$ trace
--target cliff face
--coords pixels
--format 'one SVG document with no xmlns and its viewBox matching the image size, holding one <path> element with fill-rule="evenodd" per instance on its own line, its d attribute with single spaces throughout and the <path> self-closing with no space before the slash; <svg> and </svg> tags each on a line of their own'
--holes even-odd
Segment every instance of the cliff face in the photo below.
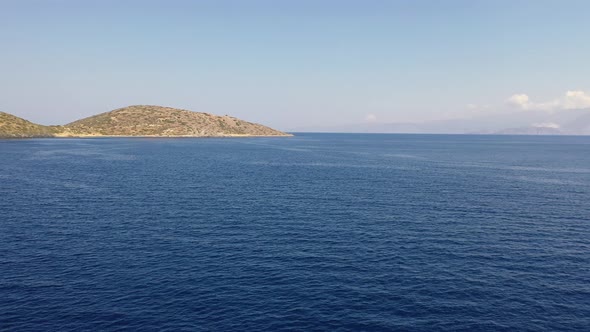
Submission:
<svg viewBox="0 0 590 332">
<path fill-rule="evenodd" d="M 10 114 L 2 112 L 0 112 L 0 137 L 13 138 L 42 137 L 51 137 L 58 131 L 57 127 L 44 126 L 36 124 Z"/>
<path fill-rule="evenodd" d="M 82 119 L 63 126 L 54 126 L 50 127 L 38 125 L 5 113 L 0 113 L 5 116 L 0 118 L 0 137 L 79 137 L 124 136 L 173 137 L 220 137 L 243 136 L 292 136 L 287 134 L 259 124 L 252 123 L 228 116 L 219 116 L 166 107 L 137 105 L 123 108 Z"/>
</svg>

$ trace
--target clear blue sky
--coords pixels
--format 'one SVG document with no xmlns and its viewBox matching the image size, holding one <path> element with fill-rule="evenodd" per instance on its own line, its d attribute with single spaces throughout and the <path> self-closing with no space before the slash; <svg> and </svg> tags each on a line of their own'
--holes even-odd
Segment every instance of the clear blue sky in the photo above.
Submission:
<svg viewBox="0 0 590 332">
<path fill-rule="evenodd" d="M 435 1 L 308 0 L 278 1 L 188 1 L 172 0 L 162 1 L 0 0 L 0 109 L 45 124 L 69 122 L 78 118 L 132 104 L 155 104 L 235 116 L 285 129 L 303 126 L 338 124 L 367 121 L 396 122 L 442 119 L 466 113 L 466 105 L 500 105 L 513 94 L 525 94 L 539 101 L 557 98 L 569 90 L 590 91 L 590 1 L 497 0 Z"/>
</svg>

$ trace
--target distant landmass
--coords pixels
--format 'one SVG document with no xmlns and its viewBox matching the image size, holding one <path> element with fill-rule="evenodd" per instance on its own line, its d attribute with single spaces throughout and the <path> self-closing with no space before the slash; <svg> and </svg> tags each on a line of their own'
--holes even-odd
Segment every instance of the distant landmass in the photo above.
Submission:
<svg viewBox="0 0 590 332">
<path fill-rule="evenodd" d="M 299 127 L 289 128 L 293 132 L 332 132 L 355 133 L 405 133 L 428 134 L 482 134 L 505 135 L 590 135 L 590 109 L 573 109 L 551 112 L 539 111 L 501 112 L 494 114 L 475 114 L 469 117 L 443 120 L 436 120 L 420 122 L 391 123 L 387 122 L 369 122 L 344 124 L 331 126 Z"/>
<path fill-rule="evenodd" d="M 124 137 L 128 136 L 147 137 L 213 137 L 268 136 L 292 136 L 292 135 L 258 124 L 245 121 L 229 116 L 220 116 L 167 107 L 142 105 L 136 105 L 118 109 L 86 118 L 61 126 L 45 126 L 36 124 L 7 113 L 0 112 L 0 137 L 7 138 L 77 137 Z"/>
<path fill-rule="evenodd" d="M 37 137 L 52 137 L 57 132 L 56 127 L 39 125 L 15 116 L 4 112 L 0 112 L 0 137 L 18 138 Z"/>
</svg>

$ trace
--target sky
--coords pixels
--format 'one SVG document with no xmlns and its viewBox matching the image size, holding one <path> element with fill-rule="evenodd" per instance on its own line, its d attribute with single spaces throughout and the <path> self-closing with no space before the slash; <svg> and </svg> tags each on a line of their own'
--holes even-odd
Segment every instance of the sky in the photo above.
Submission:
<svg viewBox="0 0 590 332">
<path fill-rule="evenodd" d="M 331 0 L 214 0 L 210 1 L 152 0 L 0 0 L 0 110 L 43 124 L 64 124 L 86 116 L 136 104 L 160 105 L 233 116 L 287 130 L 299 128 L 357 123 L 400 123 L 464 118 L 483 113 L 590 108 L 590 1 L 504 0 L 427 1 Z"/>
</svg>

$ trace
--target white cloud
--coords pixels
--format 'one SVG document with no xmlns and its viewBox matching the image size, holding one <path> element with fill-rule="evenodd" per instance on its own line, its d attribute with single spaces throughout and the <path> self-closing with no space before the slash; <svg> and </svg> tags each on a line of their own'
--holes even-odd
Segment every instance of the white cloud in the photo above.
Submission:
<svg viewBox="0 0 590 332">
<path fill-rule="evenodd" d="M 545 111 L 551 112 L 553 111 L 562 110 L 577 109 L 590 108 L 590 96 L 583 91 L 567 91 L 563 97 L 551 101 L 538 103 L 531 101 L 528 95 L 524 94 L 516 94 L 507 99 L 507 103 L 522 110 Z"/>
<path fill-rule="evenodd" d="M 376 122 L 377 120 L 377 116 L 374 114 L 367 114 L 365 118 L 365 121 L 368 122 Z"/>
<path fill-rule="evenodd" d="M 486 105 L 488 104 L 482 105 L 476 104 L 470 103 L 472 104 L 468 104 L 465 106 L 467 110 L 472 111 L 486 111 L 491 109 L 491 105 Z"/>
<path fill-rule="evenodd" d="M 528 95 L 524 94 L 516 94 L 511 96 L 511 97 L 507 99 L 507 103 L 516 106 L 520 107 L 524 109 L 528 108 L 528 107 L 530 103 Z"/>
<path fill-rule="evenodd" d="M 560 127 L 560 125 L 552 122 L 546 122 L 542 123 L 534 123 L 533 122 L 532 127 L 539 128 L 548 128 L 559 129 Z"/>
<path fill-rule="evenodd" d="M 575 109 L 590 108 L 590 96 L 583 91 L 567 91 L 563 105 L 565 109 Z"/>
</svg>

